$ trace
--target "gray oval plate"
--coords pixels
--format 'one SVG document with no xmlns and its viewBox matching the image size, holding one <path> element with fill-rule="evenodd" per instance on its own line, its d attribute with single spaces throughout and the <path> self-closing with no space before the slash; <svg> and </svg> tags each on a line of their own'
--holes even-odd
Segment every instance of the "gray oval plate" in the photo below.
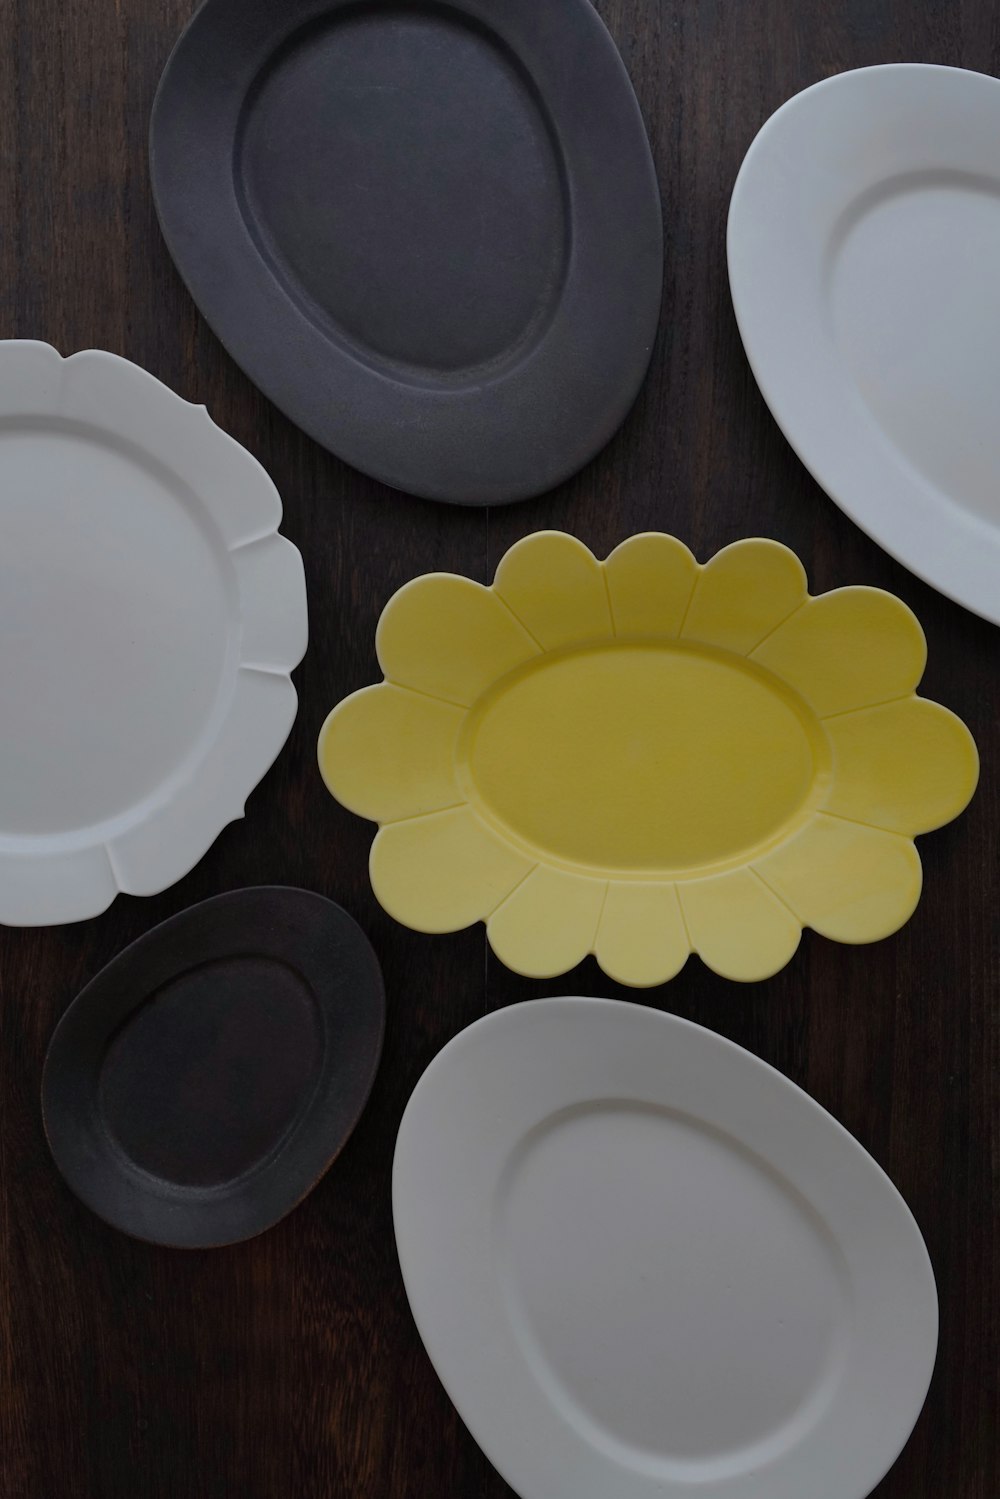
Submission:
<svg viewBox="0 0 1000 1499">
<path fill-rule="evenodd" d="M 580 468 L 610 438 L 632 404 L 647 368 L 658 317 L 662 276 L 662 232 L 656 176 L 637 102 L 613 41 L 588 0 L 465 0 L 404 4 L 329 0 L 206 0 L 181 37 L 165 69 L 153 107 L 149 156 L 156 205 L 166 242 L 199 308 L 238 364 L 293 421 L 348 462 L 392 486 L 451 503 L 486 504 L 515 500 L 548 489 Z"/>
<path fill-rule="evenodd" d="M 73 1001 L 54 1032 L 45 1063 L 42 1090 L 43 1119 L 53 1158 L 72 1189 L 101 1218 L 137 1238 L 178 1247 L 209 1247 L 249 1238 L 279 1221 L 310 1191 L 349 1137 L 367 1100 L 380 1057 L 384 1025 L 384 993 L 378 962 L 361 929 L 341 907 L 311 892 L 281 886 L 233 891 L 189 908 L 148 932 L 112 960 Z"/>
</svg>

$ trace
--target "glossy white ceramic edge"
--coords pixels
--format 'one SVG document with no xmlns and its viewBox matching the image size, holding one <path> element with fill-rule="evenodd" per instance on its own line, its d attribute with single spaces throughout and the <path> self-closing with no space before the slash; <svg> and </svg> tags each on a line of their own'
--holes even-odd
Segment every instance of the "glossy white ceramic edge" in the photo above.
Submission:
<svg viewBox="0 0 1000 1499">
<path fill-rule="evenodd" d="M 40 839 L 41 852 L 0 851 L 0 924 L 16 926 L 54 925 L 89 919 L 107 908 L 118 893 L 151 896 L 181 879 L 201 858 L 227 824 L 243 816 L 246 799 L 274 761 L 289 735 L 297 709 L 297 695 L 289 675 L 305 654 L 309 634 L 303 562 L 297 548 L 277 531 L 283 514 L 280 497 L 265 469 L 238 443 L 212 421 L 205 406 L 188 403 L 142 367 L 104 350 L 83 350 L 65 358 L 50 345 L 35 340 L 0 340 L 0 421 L 49 415 L 79 421 L 142 449 L 193 491 L 235 568 L 241 627 L 234 685 L 213 739 L 175 795 L 145 818 L 125 826 L 118 836 L 87 841 L 75 835 L 62 847 L 57 836 Z M 246 690 L 255 678 L 269 685 L 261 693 Z"/>
<path fill-rule="evenodd" d="M 787 304 L 782 283 L 788 266 L 775 267 L 772 254 L 775 233 L 784 220 L 773 204 L 766 205 L 760 219 L 768 225 L 764 233 L 754 232 L 750 210 L 758 186 L 752 182 L 762 157 L 818 96 L 839 90 L 847 81 L 870 78 L 875 87 L 884 76 L 944 81 L 953 87 L 991 88 L 1000 119 L 1000 81 L 990 75 L 939 65 L 901 62 L 856 69 L 821 80 L 790 98 L 765 121 L 748 149 L 734 184 L 727 221 L 727 252 L 730 288 L 737 324 L 751 370 L 774 419 L 797 456 L 836 505 L 889 554 L 925 583 L 991 622 L 1000 624 L 1000 530 L 961 507 L 908 466 L 905 457 L 891 446 L 866 411 L 850 425 L 824 420 L 820 409 L 830 393 L 804 371 L 787 346 L 761 357 Z M 950 517 L 963 544 L 949 547 L 941 521 L 942 510 Z"/>
<path fill-rule="evenodd" d="M 502 1370 L 485 1380 L 491 1393 L 490 1414 L 469 1395 L 469 1385 L 455 1380 L 447 1333 L 442 1335 L 430 1307 L 434 1293 L 426 1293 L 427 1242 L 421 1247 L 417 1218 L 428 1220 L 428 1180 L 410 1180 L 420 1113 L 456 1059 L 483 1034 L 518 1022 L 518 1012 L 564 1012 L 568 1023 L 577 1007 L 609 1017 L 639 1015 L 681 1046 L 695 1044 L 745 1068 L 748 1077 L 792 1103 L 804 1121 L 825 1130 L 836 1152 L 846 1151 L 894 1216 L 912 1259 L 909 1269 L 921 1283 L 922 1313 L 908 1330 L 914 1346 L 906 1369 L 912 1391 L 902 1423 L 894 1412 L 896 1431 L 860 1487 L 819 1487 L 795 1488 L 796 1498 L 865 1499 L 893 1464 L 907 1442 L 925 1400 L 935 1364 L 938 1334 L 938 1304 L 933 1268 L 920 1230 L 900 1192 L 868 1151 L 825 1109 L 777 1069 L 719 1034 L 673 1015 L 624 1001 L 576 996 L 564 996 L 523 1002 L 482 1016 L 447 1043 L 423 1072 L 404 1110 L 397 1137 L 392 1178 L 394 1229 L 403 1282 L 417 1329 L 443 1386 L 486 1457 L 524 1499 L 564 1499 L 569 1492 L 559 1477 L 567 1468 L 568 1449 L 548 1454 L 547 1477 L 542 1480 L 527 1450 L 537 1443 L 534 1435 L 520 1444 L 497 1437 L 495 1412 L 509 1402 L 510 1382 Z M 708 1499 L 730 1492 L 729 1480 L 674 1484 L 650 1473 L 641 1494 L 683 1497 L 703 1494 Z M 461 1327 L 467 1367 L 479 1331 L 470 1321 Z M 541 1403 L 538 1387 L 520 1401 L 522 1414 Z M 607 1492 L 608 1473 L 598 1473 L 593 1494 Z M 762 1470 L 751 1476 L 752 1492 L 764 1494 Z M 822 1216 L 821 1192 L 805 1201 Z M 447 1176 L 447 1164 L 435 1159 L 431 1170 Z M 749 1101 L 752 1113 L 754 1088 L 734 1111 L 736 1115 Z M 460 1152 L 468 1150 L 460 1132 L 455 1132 Z M 464 1253 L 482 1246 L 463 1244 Z M 454 1300 L 454 1282 L 449 1282 L 448 1293 Z M 739 1499 L 749 1491 L 740 1483 Z M 639 1492 L 629 1485 L 628 1496 Z"/>
</svg>

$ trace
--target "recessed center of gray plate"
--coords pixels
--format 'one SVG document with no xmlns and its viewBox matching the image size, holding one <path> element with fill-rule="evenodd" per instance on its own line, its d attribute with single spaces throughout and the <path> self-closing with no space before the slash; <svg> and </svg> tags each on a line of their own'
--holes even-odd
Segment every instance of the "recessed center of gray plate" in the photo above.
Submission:
<svg viewBox="0 0 1000 1499">
<path fill-rule="evenodd" d="M 249 97 L 242 124 L 236 169 L 244 216 L 268 257 L 309 317 L 321 317 L 369 363 L 391 363 L 445 375 L 517 358 L 541 333 L 561 284 L 566 252 L 564 192 L 554 140 L 528 77 L 499 41 L 445 6 L 356 8 L 301 31 L 272 59 Z"/>
<path fill-rule="evenodd" d="M 721 1480 L 758 1468 L 812 1424 L 832 1393 L 842 1362 L 845 1282 L 840 1253 L 822 1221 L 782 1178 L 731 1138 L 666 1109 L 610 1099 L 560 1111 L 527 1135 L 509 1163 L 502 1192 L 504 1249 L 501 1261 L 515 1334 L 536 1377 L 589 1439 L 624 1461 L 685 1484 Z"/>
<path fill-rule="evenodd" d="M 292 968 L 274 959 L 244 956 L 199 965 L 166 985 L 134 1012 L 110 1045 L 100 1077 L 100 1108 L 106 1126 L 126 1155 L 153 1175 L 179 1184 L 208 1187 L 233 1179 L 248 1170 L 279 1142 L 310 1097 L 323 1059 L 322 1027 L 311 990 Z"/>
</svg>

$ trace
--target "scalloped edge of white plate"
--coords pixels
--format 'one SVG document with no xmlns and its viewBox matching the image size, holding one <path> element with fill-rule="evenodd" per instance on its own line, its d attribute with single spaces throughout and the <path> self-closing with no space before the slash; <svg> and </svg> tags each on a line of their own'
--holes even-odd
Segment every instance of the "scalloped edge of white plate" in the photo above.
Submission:
<svg viewBox="0 0 1000 1499">
<path fill-rule="evenodd" d="M 226 665 L 233 687 L 215 707 L 213 727 L 187 761 L 154 792 L 114 816 L 68 833 L 0 833 L 0 924 L 11 926 L 57 925 L 88 919 L 105 910 L 119 893 L 148 897 L 174 884 L 192 869 L 227 825 L 243 816 L 246 799 L 273 763 L 289 735 L 298 707 L 291 674 L 306 652 L 308 625 L 304 568 L 299 550 L 279 532 L 283 506 L 272 480 L 253 456 L 212 421 L 205 406 L 188 403 L 143 368 L 120 356 L 93 348 L 64 357 L 49 344 L 32 340 L 0 341 L 0 422 L 51 417 L 80 424 L 140 450 L 158 468 L 168 471 L 198 502 L 215 549 L 232 559 L 240 628 L 238 648 Z"/>
</svg>

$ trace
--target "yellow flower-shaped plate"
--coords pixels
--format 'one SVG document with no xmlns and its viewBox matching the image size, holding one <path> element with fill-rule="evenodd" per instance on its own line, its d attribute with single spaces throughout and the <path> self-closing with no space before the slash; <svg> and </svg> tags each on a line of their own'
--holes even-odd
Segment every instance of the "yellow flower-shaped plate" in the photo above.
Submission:
<svg viewBox="0 0 1000 1499">
<path fill-rule="evenodd" d="M 811 598 L 798 557 L 773 540 L 737 541 L 701 566 L 677 539 L 661 534 L 634 535 L 601 564 L 578 539 L 541 531 L 504 555 L 491 588 L 449 573 L 421 576 L 398 591 L 380 617 L 376 650 L 386 681 L 353 694 L 330 713 L 318 741 L 320 767 L 329 790 L 346 807 L 381 824 L 369 863 L 374 893 L 391 916 L 422 932 L 451 932 L 483 919 L 495 954 L 514 971 L 538 978 L 564 973 L 592 951 L 611 978 L 642 987 L 674 977 L 692 950 L 724 977 L 749 981 L 771 976 L 792 958 L 805 925 L 834 940 L 862 944 L 891 934 L 909 918 L 921 893 L 921 865 L 912 837 L 953 819 L 968 803 L 979 777 L 976 744 L 957 716 L 914 693 L 927 657 L 922 627 L 902 601 L 871 587 L 849 587 Z"/>
</svg>

